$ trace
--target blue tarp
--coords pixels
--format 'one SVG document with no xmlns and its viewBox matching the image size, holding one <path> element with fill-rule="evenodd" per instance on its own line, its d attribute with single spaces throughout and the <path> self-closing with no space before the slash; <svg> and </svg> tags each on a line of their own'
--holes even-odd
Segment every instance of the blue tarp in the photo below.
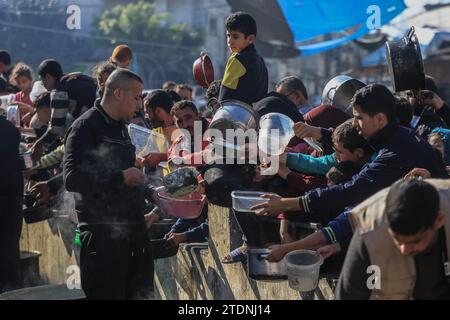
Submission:
<svg viewBox="0 0 450 320">
<path fill-rule="evenodd" d="M 314 54 L 335 48 L 347 42 L 365 35 L 370 32 L 366 22 L 372 14 L 367 12 L 368 7 L 372 5 L 377 5 L 380 9 L 380 26 L 385 25 L 404 10 L 406 7 L 403 0 L 360 0 L 356 1 L 340 0 L 278 0 L 279 5 L 294 35 L 294 39 L 296 43 L 314 39 L 316 37 L 344 31 L 353 28 L 351 34 L 346 34 L 339 38 L 307 45 L 298 45 L 302 55 L 309 55 Z"/>
</svg>

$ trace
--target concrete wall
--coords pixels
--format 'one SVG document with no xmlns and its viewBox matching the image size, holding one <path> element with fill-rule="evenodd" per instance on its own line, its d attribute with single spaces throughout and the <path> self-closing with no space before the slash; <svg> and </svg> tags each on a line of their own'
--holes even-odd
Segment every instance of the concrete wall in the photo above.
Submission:
<svg viewBox="0 0 450 320">
<path fill-rule="evenodd" d="M 229 209 L 210 205 L 208 215 L 209 219 L 210 237 L 209 243 L 199 244 L 186 244 L 181 246 L 176 256 L 155 261 L 155 285 L 156 299 L 194 300 L 211 299 L 240 299 L 249 300 L 258 299 L 281 300 L 316 299 L 333 299 L 332 279 L 322 278 L 314 295 L 301 295 L 297 292 L 289 288 L 287 281 L 273 282 L 254 281 L 247 276 L 246 265 L 240 263 L 223 265 L 221 259 L 231 250 L 242 244 L 242 235 Z M 21 242 L 21 250 L 36 250 L 42 253 L 40 260 L 40 272 L 43 283 L 58 284 L 64 284 L 69 276 L 66 272 L 68 267 L 76 264 L 75 254 L 73 248 L 74 224 L 66 217 L 56 217 L 40 223 L 28 225 L 24 224 Z"/>
<path fill-rule="evenodd" d="M 38 251 L 42 254 L 39 259 L 40 281 L 43 284 L 49 283 L 54 284 L 65 284 L 69 276 L 66 272 L 69 266 L 77 265 L 75 254 L 73 248 L 73 244 L 75 225 L 65 216 L 63 217 L 55 217 L 48 220 L 32 224 L 26 224 L 24 221 L 20 243 L 20 247 L 22 251 Z"/>
<path fill-rule="evenodd" d="M 311 295 L 302 294 L 289 288 L 287 281 L 272 282 L 254 281 L 247 276 L 246 265 L 239 263 L 222 265 L 221 260 L 228 252 L 242 244 L 242 235 L 237 226 L 234 218 L 230 214 L 229 209 L 210 205 L 208 214 L 210 233 L 210 239 L 207 248 L 201 249 L 194 244 L 182 246 L 176 256 L 156 261 L 155 276 L 155 283 L 159 298 L 166 299 L 238 299 L 251 300 L 255 299 L 282 300 L 315 299 L 333 299 L 333 279 L 321 278 L 319 288 Z"/>
</svg>

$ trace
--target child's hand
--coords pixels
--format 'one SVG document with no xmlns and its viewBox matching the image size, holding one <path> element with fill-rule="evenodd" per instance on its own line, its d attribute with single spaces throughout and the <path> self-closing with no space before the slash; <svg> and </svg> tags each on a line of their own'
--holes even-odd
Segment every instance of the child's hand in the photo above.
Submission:
<svg viewBox="0 0 450 320">
<path fill-rule="evenodd" d="M 441 109 L 444 104 L 444 101 L 435 93 L 429 90 L 421 90 L 419 94 L 420 103 L 424 105 L 430 106 L 436 109 L 437 110 Z"/>
<path fill-rule="evenodd" d="M 170 246 L 175 247 L 179 245 L 179 244 L 187 241 L 187 238 L 186 233 L 171 233 L 171 234 L 167 239 L 167 244 Z"/>
<path fill-rule="evenodd" d="M 289 168 L 287 168 L 285 163 L 280 163 L 279 166 L 278 174 L 282 179 L 286 180 L 287 178 L 287 177 L 291 171 Z"/>
<path fill-rule="evenodd" d="M 299 122 L 294 124 L 293 128 L 294 128 L 295 135 L 299 138 L 303 139 L 304 138 L 312 138 L 318 141 L 320 141 L 322 137 L 321 131 L 321 127 L 317 127 L 311 126 L 302 122 Z"/>
<path fill-rule="evenodd" d="M 326 259 L 331 256 L 340 252 L 341 251 L 341 247 L 339 243 L 336 243 L 332 244 L 319 248 L 316 253 L 321 256 L 325 259 Z"/>
<path fill-rule="evenodd" d="M 286 246 L 282 245 L 273 245 L 268 248 L 271 249 L 271 250 L 268 256 L 267 255 L 267 260 L 270 262 L 277 262 L 283 259 L 284 257 L 288 252 Z"/>
<path fill-rule="evenodd" d="M 418 177 L 425 179 L 431 178 L 431 174 L 427 169 L 421 168 L 414 168 L 414 169 L 405 175 L 404 179 L 414 179 Z"/>
<path fill-rule="evenodd" d="M 286 208 L 284 201 L 282 197 L 278 195 L 274 195 L 264 194 L 265 195 L 261 195 L 261 200 L 266 199 L 268 199 L 268 201 L 255 205 L 249 209 L 253 211 L 255 211 L 256 216 L 261 216 L 274 215 L 279 213 L 280 212 L 285 210 Z"/>
</svg>

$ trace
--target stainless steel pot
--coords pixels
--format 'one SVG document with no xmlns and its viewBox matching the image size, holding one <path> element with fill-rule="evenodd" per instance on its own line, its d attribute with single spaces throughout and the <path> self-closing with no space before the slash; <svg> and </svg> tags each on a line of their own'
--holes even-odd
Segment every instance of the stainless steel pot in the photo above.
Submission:
<svg viewBox="0 0 450 320">
<path fill-rule="evenodd" d="M 255 129 L 256 131 L 259 121 L 259 116 L 257 112 L 249 105 L 243 102 L 236 100 L 228 100 L 221 102 L 221 107 L 219 107 L 214 116 L 209 127 L 211 129 L 218 129 L 224 134 L 226 133 L 226 129 L 241 129 L 245 130 L 250 129 Z"/>
<path fill-rule="evenodd" d="M 287 278 L 287 274 L 286 267 L 284 259 L 276 263 L 267 261 L 267 257 L 270 252 L 270 249 L 248 249 L 247 253 L 248 257 L 248 276 L 255 280 L 267 281 L 286 280 Z"/>
<path fill-rule="evenodd" d="M 228 141 L 231 139 L 227 139 L 227 129 L 235 130 L 242 129 L 244 132 L 251 129 L 257 130 L 259 122 L 259 114 L 249 105 L 243 102 L 236 100 L 227 100 L 220 103 L 222 104 L 216 111 L 209 127 L 209 130 L 214 129 L 220 131 L 222 135 L 222 139 L 218 139 L 216 138 L 211 141 L 214 145 L 225 146 L 231 148 L 239 149 L 239 146 L 235 145 L 234 141 Z"/>
<path fill-rule="evenodd" d="M 413 26 L 402 39 L 386 42 L 386 54 L 389 73 L 391 77 L 395 92 L 398 92 L 408 90 L 420 90 L 425 88 L 425 76 L 420 46 Z"/>
<path fill-rule="evenodd" d="M 357 90 L 361 89 L 363 87 L 367 85 L 360 80 L 344 75 L 340 75 L 331 79 L 326 85 L 323 91 L 322 96 L 322 104 L 328 104 L 340 109 L 348 114 L 352 115 L 352 110 L 349 105 L 352 98 Z"/>
</svg>

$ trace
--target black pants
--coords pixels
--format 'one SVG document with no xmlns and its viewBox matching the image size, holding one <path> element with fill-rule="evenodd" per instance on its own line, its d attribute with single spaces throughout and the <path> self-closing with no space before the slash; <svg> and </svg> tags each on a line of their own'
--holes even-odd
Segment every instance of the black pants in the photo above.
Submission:
<svg viewBox="0 0 450 320">
<path fill-rule="evenodd" d="M 92 225 L 80 227 L 81 246 L 80 257 L 81 281 L 82 287 L 88 299 L 143 299 L 150 298 L 153 290 L 154 266 L 150 243 L 145 226 L 132 227 L 123 225 Z"/>
<path fill-rule="evenodd" d="M 22 209 L 23 196 L 15 196 L 1 197 L 0 195 L 0 293 L 6 291 L 17 289 L 22 286 L 20 260 L 20 251 L 19 244 L 23 220 Z"/>
</svg>

